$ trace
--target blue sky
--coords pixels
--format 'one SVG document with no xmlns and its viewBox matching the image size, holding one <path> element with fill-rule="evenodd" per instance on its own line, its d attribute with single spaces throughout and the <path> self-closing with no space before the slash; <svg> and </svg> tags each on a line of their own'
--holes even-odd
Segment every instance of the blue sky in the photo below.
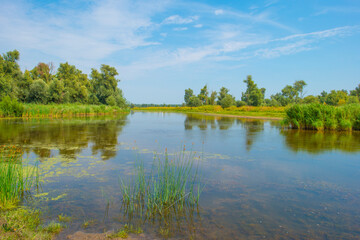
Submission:
<svg viewBox="0 0 360 240">
<path fill-rule="evenodd" d="M 207 83 L 209 90 L 218 90 L 225 85 L 238 100 L 245 89 L 243 81 L 250 74 L 259 87 L 266 87 L 266 97 L 280 91 L 286 85 L 298 80 L 305 80 L 308 84 L 305 90 L 307 94 L 318 94 L 323 90 L 329 91 L 333 89 L 354 89 L 360 82 L 360 0 L 309 0 L 205 1 L 182 1 L 172 0 L 156 1 L 120 0 L 85 1 L 44 1 L 1 0 L 0 17 L 0 53 L 16 49 L 20 51 L 20 65 L 22 70 L 31 69 L 39 62 L 52 62 L 56 65 L 67 61 L 87 73 L 103 64 L 108 64 L 117 68 L 121 81 L 119 85 L 127 99 L 134 103 L 182 103 L 185 89 L 191 87 L 196 94 Z"/>
</svg>

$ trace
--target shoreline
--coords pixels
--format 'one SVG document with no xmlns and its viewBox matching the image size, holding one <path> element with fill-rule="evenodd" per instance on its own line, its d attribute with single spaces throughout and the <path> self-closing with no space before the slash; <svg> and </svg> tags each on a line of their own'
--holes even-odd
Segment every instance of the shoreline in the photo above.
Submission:
<svg viewBox="0 0 360 240">
<path fill-rule="evenodd" d="M 279 121 L 283 119 L 284 118 L 277 117 L 259 116 L 255 116 L 237 115 L 230 114 L 216 113 L 197 112 L 188 112 L 170 111 L 165 111 L 157 110 L 159 111 L 149 110 L 142 110 L 137 109 L 131 111 L 135 112 L 139 111 L 140 112 L 167 112 L 174 113 L 193 114 L 197 114 L 209 116 L 228 117 L 238 118 L 249 119 L 268 120 L 274 120 Z"/>
</svg>

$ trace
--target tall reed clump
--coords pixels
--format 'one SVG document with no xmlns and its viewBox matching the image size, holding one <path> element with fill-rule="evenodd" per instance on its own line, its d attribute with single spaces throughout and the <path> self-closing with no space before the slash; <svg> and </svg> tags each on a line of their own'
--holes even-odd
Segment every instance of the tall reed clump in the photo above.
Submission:
<svg viewBox="0 0 360 240">
<path fill-rule="evenodd" d="M 345 131 L 360 130 L 360 104 L 351 104 L 338 107 L 326 105 L 318 104 L 309 104 L 307 105 L 294 105 L 290 107 L 285 110 L 286 115 L 283 121 L 283 124 L 295 129 L 325 130 L 334 130 Z"/>
<path fill-rule="evenodd" d="M 24 165 L 20 159 L 21 155 L 17 153 L 22 150 L 15 147 L 9 148 L 1 145 L 0 150 L 0 209 L 10 209 L 15 207 L 23 198 L 30 189 L 35 186 L 38 186 L 39 181 L 39 177 L 38 170 L 37 166 Z"/>
<path fill-rule="evenodd" d="M 8 96 L 5 96 L 0 103 L 0 115 L 4 117 L 21 117 L 24 111 L 24 107 L 23 104 L 14 99 L 12 99 Z"/>
<path fill-rule="evenodd" d="M 136 213 L 147 218 L 153 219 L 157 216 L 165 217 L 174 212 L 178 213 L 188 206 L 195 206 L 198 204 L 200 195 L 203 188 L 200 183 L 198 163 L 195 163 L 195 155 L 192 153 L 186 153 L 185 150 L 170 157 L 166 150 L 162 160 L 159 154 L 154 154 L 154 159 L 150 172 L 145 171 L 144 162 L 137 160 L 135 166 L 134 173 L 129 181 L 126 182 L 120 178 L 120 187 L 122 195 L 123 206 L 128 214 Z"/>
</svg>

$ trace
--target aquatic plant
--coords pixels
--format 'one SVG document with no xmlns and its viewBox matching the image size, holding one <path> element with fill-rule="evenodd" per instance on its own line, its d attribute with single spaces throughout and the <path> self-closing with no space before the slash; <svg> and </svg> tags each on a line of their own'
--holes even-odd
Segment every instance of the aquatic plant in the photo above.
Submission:
<svg viewBox="0 0 360 240">
<path fill-rule="evenodd" d="M 308 104 L 302 105 L 296 104 L 298 105 L 293 105 L 285 110 L 286 116 L 284 119 L 283 124 L 292 128 L 297 129 L 324 130 L 338 130 L 343 131 L 360 130 L 360 104 L 350 104 L 338 107 L 320 104 Z"/>
<path fill-rule="evenodd" d="M 26 165 L 19 159 L 19 155 L 14 155 L 20 150 L 15 150 L 10 153 L 4 150 L 0 152 L 0 209 L 7 209 L 15 207 L 17 203 L 21 201 L 27 191 L 28 191 L 34 186 L 38 185 L 39 181 L 38 175 L 38 170 L 37 166 Z M 1 148 L 4 149 L 4 147 Z"/>
<path fill-rule="evenodd" d="M 195 164 L 195 153 L 188 153 L 184 150 L 171 156 L 165 150 L 164 159 L 155 152 L 150 174 L 146 171 L 142 160 L 136 160 L 134 172 L 130 180 L 126 182 L 120 178 L 120 187 L 122 195 L 122 201 L 126 213 L 130 215 L 134 213 L 140 216 L 152 219 L 158 216 L 165 218 L 170 215 L 173 211 L 178 212 L 183 211 L 186 206 L 197 206 L 203 187 L 200 183 L 198 174 L 199 172 L 198 164 Z"/>
</svg>

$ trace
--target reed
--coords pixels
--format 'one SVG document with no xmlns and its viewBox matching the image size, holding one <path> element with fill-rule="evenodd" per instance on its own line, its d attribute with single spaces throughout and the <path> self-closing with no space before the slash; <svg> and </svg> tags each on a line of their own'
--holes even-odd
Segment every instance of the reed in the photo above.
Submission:
<svg viewBox="0 0 360 240">
<path fill-rule="evenodd" d="M 294 105 L 286 109 L 286 116 L 284 119 L 283 124 L 292 128 L 297 129 L 324 130 L 332 130 L 345 131 L 360 130 L 360 104 L 351 104 L 338 107 L 326 105 L 318 104 L 307 104 L 305 105 Z"/>
<path fill-rule="evenodd" d="M 155 154 L 150 173 L 145 170 L 144 162 L 140 160 L 136 160 L 134 172 L 130 180 L 126 182 L 120 179 L 120 187 L 122 195 L 123 206 L 126 213 L 131 214 L 135 213 L 146 218 L 154 219 L 156 216 L 167 217 L 172 213 L 182 211 L 187 206 L 197 206 L 203 187 L 199 184 L 199 165 L 195 163 L 195 155 L 192 153 L 186 153 L 185 150 L 170 157 L 166 150 L 163 160 L 159 154 Z"/>
<path fill-rule="evenodd" d="M 20 158 L 22 156 L 18 154 L 18 149 L 11 152 L 5 150 L 3 145 L 0 149 L 0 209 L 10 209 L 15 207 L 26 195 L 31 188 L 39 184 L 39 175 L 37 166 L 24 165 Z M 13 149 L 17 149 L 16 147 Z"/>
</svg>

